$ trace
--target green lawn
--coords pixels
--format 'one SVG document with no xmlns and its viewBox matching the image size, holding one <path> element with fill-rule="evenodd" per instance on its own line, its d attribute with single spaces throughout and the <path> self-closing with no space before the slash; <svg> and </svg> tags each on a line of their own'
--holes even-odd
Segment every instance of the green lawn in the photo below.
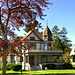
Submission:
<svg viewBox="0 0 75 75">
<path fill-rule="evenodd" d="M 41 73 L 41 75 L 48 74 L 75 74 L 75 70 L 44 70 L 40 71 L 23 71 L 22 74 L 20 73 L 22 72 L 17 71 L 19 72 L 13 71 L 8 71 L 6 72 L 7 74 L 8 75 L 23 75 L 31 73 L 32 74 L 36 75 L 40 75 Z M 0 75 L 1 75 L 1 71 L 0 70 Z"/>
</svg>

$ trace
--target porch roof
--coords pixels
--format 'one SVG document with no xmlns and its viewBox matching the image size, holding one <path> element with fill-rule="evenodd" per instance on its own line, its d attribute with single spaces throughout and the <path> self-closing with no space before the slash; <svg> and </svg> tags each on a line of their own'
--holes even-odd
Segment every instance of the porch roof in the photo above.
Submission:
<svg viewBox="0 0 75 75">
<path fill-rule="evenodd" d="M 64 53 L 62 52 L 28 52 L 29 55 L 62 55 Z"/>
</svg>

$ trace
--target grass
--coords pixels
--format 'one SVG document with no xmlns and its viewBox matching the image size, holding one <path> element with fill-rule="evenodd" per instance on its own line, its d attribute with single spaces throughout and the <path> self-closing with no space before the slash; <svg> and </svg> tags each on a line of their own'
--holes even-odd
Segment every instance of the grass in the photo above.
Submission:
<svg viewBox="0 0 75 75">
<path fill-rule="evenodd" d="M 22 75 L 28 74 L 38 75 L 51 74 L 75 74 L 75 70 L 48 70 L 36 71 L 23 71 L 22 74 L 21 73 L 20 71 L 16 72 L 18 71 L 14 71 L 10 70 L 12 71 L 6 71 L 7 75 Z M 0 75 L 1 75 L 1 71 L 0 70 Z"/>
</svg>

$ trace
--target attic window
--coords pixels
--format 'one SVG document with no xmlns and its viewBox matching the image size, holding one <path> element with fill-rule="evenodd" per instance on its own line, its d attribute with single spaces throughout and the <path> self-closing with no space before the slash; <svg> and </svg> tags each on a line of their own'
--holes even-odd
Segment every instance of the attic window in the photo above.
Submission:
<svg viewBox="0 0 75 75">
<path fill-rule="evenodd" d="M 48 38 L 48 36 L 44 36 L 44 38 Z"/>
<path fill-rule="evenodd" d="M 35 37 L 30 37 L 30 40 L 35 40 Z"/>
<path fill-rule="evenodd" d="M 43 36 L 46 38 L 47 38 L 47 36 Z"/>
</svg>

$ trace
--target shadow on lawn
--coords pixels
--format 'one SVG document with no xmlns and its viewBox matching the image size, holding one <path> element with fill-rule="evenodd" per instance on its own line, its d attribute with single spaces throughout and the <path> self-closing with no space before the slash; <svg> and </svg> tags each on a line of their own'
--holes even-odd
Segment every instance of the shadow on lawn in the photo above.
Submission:
<svg viewBox="0 0 75 75">
<path fill-rule="evenodd" d="M 75 74 L 29 74 L 21 73 L 23 74 L 19 73 L 8 73 L 5 75 L 75 75 Z M 1 74 L 0 73 L 0 75 L 1 75 Z"/>
<path fill-rule="evenodd" d="M 21 75 L 20 73 L 8 73 L 5 75 Z M 25 75 L 23 73 L 22 75 Z"/>
<path fill-rule="evenodd" d="M 75 74 L 38 74 L 38 75 L 70 75 L 75 75 Z M 36 73 L 32 75 L 37 75 Z"/>
<path fill-rule="evenodd" d="M 17 73 L 8 73 L 5 75 L 27 75 L 24 73 L 25 74 Z M 0 73 L 0 75 L 1 75 L 1 74 Z"/>
</svg>

